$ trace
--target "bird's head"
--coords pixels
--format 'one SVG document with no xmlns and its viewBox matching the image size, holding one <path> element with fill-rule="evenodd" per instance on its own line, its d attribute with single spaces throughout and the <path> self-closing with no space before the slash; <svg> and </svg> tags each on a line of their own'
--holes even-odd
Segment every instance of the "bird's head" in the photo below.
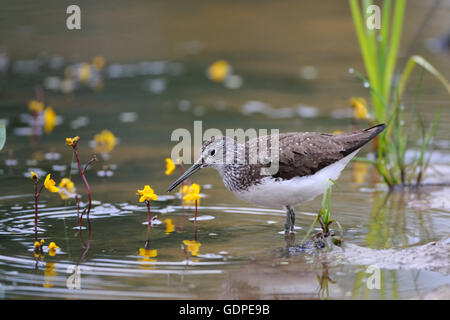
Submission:
<svg viewBox="0 0 450 320">
<path fill-rule="evenodd" d="M 236 156 L 241 147 L 234 139 L 224 136 L 214 136 L 203 143 L 200 156 L 194 164 L 181 176 L 168 188 L 168 192 L 172 191 L 176 187 L 189 177 L 201 169 L 208 167 L 214 168 L 222 174 L 226 164 L 236 162 Z"/>
</svg>

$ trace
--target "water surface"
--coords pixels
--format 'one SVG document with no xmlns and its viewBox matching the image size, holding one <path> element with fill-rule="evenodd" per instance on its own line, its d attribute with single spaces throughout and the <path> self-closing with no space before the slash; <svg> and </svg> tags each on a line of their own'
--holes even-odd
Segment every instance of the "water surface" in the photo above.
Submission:
<svg viewBox="0 0 450 320">
<path fill-rule="evenodd" d="M 8 140 L 0 156 L 0 297 L 10 299 L 118 299 L 260 299 L 290 298 L 385 299 L 423 298 L 442 291 L 448 295 L 449 274 L 426 268 L 381 268 L 382 285 L 380 290 L 368 290 L 366 265 L 333 264 L 317 255 L 287 256 L 283 228 L 285 213 L 280 209 L 256 208 L 237 199 L 225 189 L 216 171 L 206 170 L 194 176 L 205 197 L 201 200 L 197 230 L 192 220 L 194 209 L 181 206 L 180 199 L 164 192 L 180 172 L 168 177 L 164 174 L 166 158 L 175 144 L 169 137 L 175 128 L 193 129 L 193 121 L 202 120 L 203 128 L 275 128 L 282 132 L 351 130 L 351 119 L 347 117 L 348 99 L 353 96 L 368 96 L 367 89 L 347 72 L 350 67 L 364 71 L 347 4 L 331 1 L 312 4 L 285 1 L 256 3 L 249 1 L 232 4 L 221 0 L 206 4 L 200 1 L 181 2 L 145 1 L 109 2 L 107 11 L 100 3 L 82 5 L 83 29 L 79 33 L 65 30 L 65 8 L 59 2 L 43 7 L 32 1 L 4 1 L 0 15 L 0 48 L 8 53 L 10 68 L 0 75 L 0 116 L 8 121 Z M 378 250 L 391 248 L 400 250 L 448 238 L 450 205 L 445 200 L 445 186 L 388 194 L 372 168 L 351 163 L 344 172 L 333 192 L 332 214 L 343 228 L 344 242 Z M 57 181 L 71 175 L 85 203 L 86 193 L 77 172 L 70 173 L 72 154 L 63 139 L 79 135 L 81 160 L 86 163 L 93 153 L 88 142 L 103 129 L 110 129 L 120 140 L 107 160 L 100 157 L 87 173 L 95 201 L 90 218 L 90 227 L 77 231 L 77 207 L 74 201 L 64 201 L 45 191 L 40 198 L 39 238 L 55 242 L 61 247 L 55 256 L 35 257 L 33 253 L 34 233 L 33 184 L 26 176 L 32 168 L 51 173 Z M 419 34 L 415 21 L 421 21 L 430 8 L 418 1 L 408 1 L 408 16 L 400 58 L 412 53 L 422 54 L 450 79 L 448 54 L 428 52 L 425 41 L 447 31 L 448 9 L 437 11 Z M 441 129 L 437 133 L 435 147 L 440 154 L 432 162 L 449 165 L 450 133 L 446 129 L 450 121 L 449 97 L 439 83 L 425 73 L 423 87 L 416 101 L 417 109 L 429 120 L 442 107 Z M 49 76 L 63 79 L 66 66 L 90 60 L 97 55 L 105 56 L 106 66 L 102 71 L 103 89 L 98 91 L 85 86 L 66 94 L 48 88 Z M 27 101 L 35 97 L 36 84 L 43 87 L 45 100 L 62 119 L 50 135 L 44 134 L 36 141 L 27 134 Z M 210 81 L 205 74 L 207 67 L 217 59 L 226 59 L 233 67 L 234 73 L 242 78 L 242 85 L 235 89 Z M 303 238 L 320 206 L 320 198 L 297 208 L 296 244 Z M 134 193 L 149 183 L 160 197 L 152 205 L 152 212 L 160 222 L 148 234 L 146 209 Z M 196 255 L 182 248 L 183 242 L 196 240 L 201 244 Z M 411 84 L 404 103 L 412 103 L 414 90 Z M 112 171 L 112 177 L 100 176 L 103 169 Z M 142 250 L 150 238 L 150 251 Z M 81 277 L 78 290 L 75 273 Z M 256 109 L 267 110 L 271 112 L 249 112 Z M 416 73 L 410 83 L 418 83 Z"/>
</svg>

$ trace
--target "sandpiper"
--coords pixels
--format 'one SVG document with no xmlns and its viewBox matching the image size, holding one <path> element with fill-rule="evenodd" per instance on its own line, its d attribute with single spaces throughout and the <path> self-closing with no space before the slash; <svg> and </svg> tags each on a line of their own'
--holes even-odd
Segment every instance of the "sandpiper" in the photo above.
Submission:
<svg viewBox="0 0 450 320">
<path fill-rule="evenodd" d="M 348 133 L 333 134 L 314 132 L 295 132 L 279 134 L 276 138 L 278 139 L 277 172 L 268 175 L 262 173 L 262 168 L 268 168 L 275 157 L 263 164 L 249 162 L 250 155 L 258 153 L 260 145 L 270 146 L 273 137 L 269 135 L 253 139 L 241 144 L 235 140 L 228 137 L 213 137 L 203 143 L 199 159 L 181 176 L 168 188 L 169 192 L 190 176 L 201 169 L 208 167 L 216 169 L 222 177 L 225 186 L 240 199 L 255 205 L 266 207 L 281 207 L 286 209 L 287 213 L 285 227 L 286 232 L 293 232 L 295 220 L 294 206 L 313 199 L 324 192 L 325 187 L 329 179 L 336 180 L 349 161 L 354 157 L 361 148 L 385 129 L 386 124 L 380 124 L 369 128 Z"/>
</svg>

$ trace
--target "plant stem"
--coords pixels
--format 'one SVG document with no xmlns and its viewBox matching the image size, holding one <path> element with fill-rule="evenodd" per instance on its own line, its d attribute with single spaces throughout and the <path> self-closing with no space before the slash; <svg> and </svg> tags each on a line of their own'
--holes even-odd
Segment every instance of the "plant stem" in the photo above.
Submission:
<svg viewBox="0 0 450 320">
<path fill-rule="evenodd" d="M 35 217 L 34 221 L 35 225 L 35 241 L 39 240 L 38 239 L 37 232 L 38 214 L 38 202 L 39 194 L 37 188 L 38 183 L 38 179 L 36 178 L 34 182 L 34 191 L 35 209 Z"/>
<path fill-rule="evenodd" d="M 150 228 L 151 225 L 151 216 L 150 205 L 150 201 L 147 200 L 145 201 L 147 206 L 148 220 L 148 224 Z"/>
<path fill-rule="evenodd" d="M 197 220 L 197 216 L 198 200 L 195 200 L 195 210 L 194 223 L 195 239 L 197 242 L 197 235 L 198 229 Z"/>
<path fill-rule="evenodd" d="M 92 196 L 90 188 L 86 178 L 84 172 L 87 167 L 87 165 L 83 171 L 78 154 L 78 146 L 77 142 L 74 142 L 72 146 L 74 151 L 75 158 L 78 165 L 79 172 L 81 176 L 87 190 L 88 194 L 88 208 L 86 213 L 89 217 L 89 215 L 91 208 L 92 200 Z M 92 160 L 87 163 L 89 164 L 94 161 L 96 161 L 91 159 Z"/>
<path fill-rule="evenodd" d="M 198 204 L 198 200 L 195 200 L 195 215 L 194 220 L 196 223 L 197 219 L 197 215 L 198 211 L 197 213 Z"/>
</svg>

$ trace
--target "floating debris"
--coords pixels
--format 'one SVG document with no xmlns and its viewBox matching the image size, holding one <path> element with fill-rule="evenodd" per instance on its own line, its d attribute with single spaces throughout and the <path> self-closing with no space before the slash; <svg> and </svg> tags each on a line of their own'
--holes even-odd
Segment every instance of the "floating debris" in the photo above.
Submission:
<svg viewBox="0 0 450 320">
<path fill-rule="evenodd" d="M 119 115 L 119 121 L 120 121 L 124 123 L 130 123 L 135 122 L 138 118 L 138 114 L 135 112 L 124 112 Z"/>
<path fill-rule="evenodd" d="M 56 165 L 56 164 L 52 166 L 52 168 L 54 171 L 63 172 L 67 170 L 67 166 L 65 165 Z"/>
<path fill-rule="evenodd" d="M 296 107 L 296 110 L 298 115 L 303 118 L 314 118 L 318 116 L 319 115 L 319 111 L 318 108 L 311 106 L 300 105 Z"/>
<path fill-rule="evenodd" d="M 180 100 L 178 104 L 178 109 L 183 112 L 184 112 L 188 111 L 191 107 L 191 102 L 187 100 Z"/>
<path fill-rule="evenodd" d="M 241 76 L 237 75 L 229 75 L 225 78 L 224 83 L 225 87 L 229 88 L 230 89 L 237 89 L 243 86 L 243 80 Z"/>
<path fill-rule="evenodd" d="M 151 79 L 146 81 L 144 85 L 146 89 L 147 90 L 155 94 L 160 94 L 167 89 L 167 79 L 163 78 L 157 78 L 155 79 Z"/>
<path fill-rule="evenodd" d="M 106 165 L 103 169 L 98 171 L 97 174 L 100 177 L 112 177 L 114 174 L 114 172 L 110 170 L 109 171 L 107 166 Z"/>
<path fill-rule="evenodd" d="M 303 79 L 308 80 L 314 80 L 318 77 L 318 73 L 317 69 L 313 66 L 305 66 L 300 69 L 300 74 Z"/>
<path fill-rule="evenodd" d="M 89 118 L 85 116 L 81 116 L 75 119 L 70 122 L 70 127 L 73 129 L 78 129 L 82 127 L 87 126 L 89 123 Z"/>
<path fill-rule="evenodd" d="M 257 113 L 266 114 L 270 114 L 272 111 L 272 107 L 268 104 L 258 101 L 247 101 L 241 108 L 243 114 L 247 115 L 251 115 Z"/>
<path fill-rule="evenodd" d="M 49 153 L 45 153 L 45 156 L 44 154 L 46 160 L 54 161 L 55 160 L 59 160 L 61 158 L 61 154 L 60 153 L 52 152 L 47 152 Z"/>
</svg>

